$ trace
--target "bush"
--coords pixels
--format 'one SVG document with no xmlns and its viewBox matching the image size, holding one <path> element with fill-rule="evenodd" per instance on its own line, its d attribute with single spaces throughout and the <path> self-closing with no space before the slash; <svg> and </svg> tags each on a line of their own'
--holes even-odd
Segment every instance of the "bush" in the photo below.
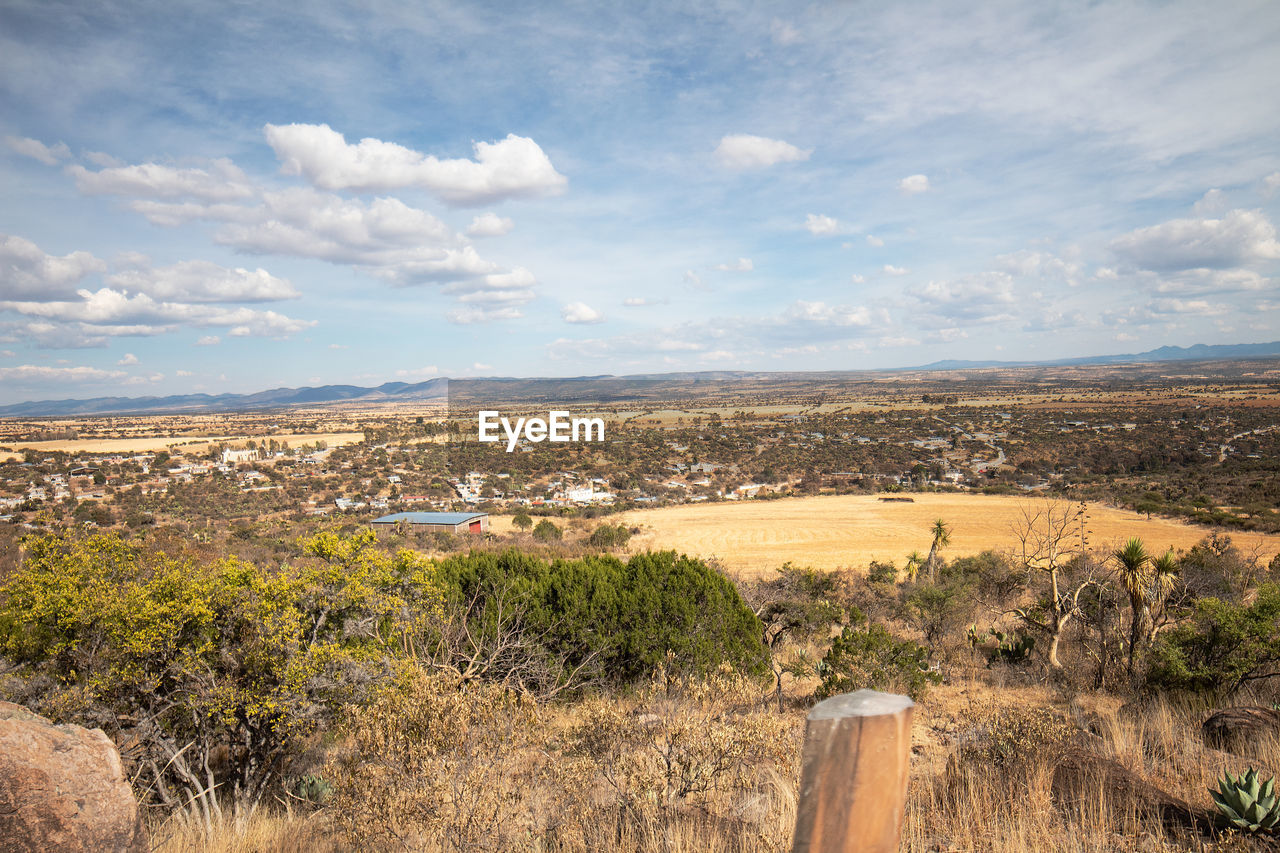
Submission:
<svg viewBox="0 0 1280 853">
<path fill-rule="evenodd" d="M 1280 677 L 1280 582 L 1261 585 L 1253 604 L 1245 606 L 1214 598 L 1201 599 L 1191 620 L 1172 629 L 1158 638 L 1152 650 L 1147 682 L 1149 687 L 1230 696 L 1248 683 Z"/>
<path fill-rule="evenodd" d="M 544 542 L 559 541 L 562 537 L 562 530 L 549 520 L 543 519 L 533 529 L 532 534 L 536 540 Z"/>
<path fill-rule="evenodd" d="M 206 823 L 220 815 L 215 783 L 238 808 L 252 809 L 280 773 L 284 759 L 317 726 L 332 718 L 340 705 L 357 697 L 372 668 L 380 668 L 406 634 L 416 631 L 424 615 L 438 610 L 440 597 L 426 559 L 406 551 L 393 556 L 372 549 L 372 532 L 348 538 L 323 533 L 303 543 L 313 562 L 272 571 L 232 557 L 208 565 L 145 550 L 116 536 L 93 536 L 78 541 L 49 536 L 28 539 L 26 559 L 0 589 L 0 651 L 25 679 L 25 702 L 50 718 L 99 726 L 118 738 L 127 726 L 142 783 L 165 806 L 199 808 Z M 216 781 L 207 772 L 216 753 L 225 753 L 228 771 Z"/>
<path fill-rule="evenodd" d="M 929 685 L 941 682 L 941 675 L 929 669 L 928 650 L 908 640 L 898 640 L 882 625 L 867 622 L 860 612 L 851 613 L 851 624 L 845 627 L 815 669 L 822 681 L 815 695 L 822 699 L 838 694 L 865 688 L 904 693 L 917 700 L 924 695 Z"/>
<path fill-rule="evenodd" d="M 744 672 L 763 673 L 766 660 L 759 621 L 743 602 L 732 582 L 699 560 L 666 552 L 636 554 L 626 562 L 604 555 L 550 562 L 513 550 L 497 554 L 478 552 L 441 561 L 439 573 L 455 612 L 469 612 L 471 637 L 506 634 L 509 647 L 515 635 L 535 640 L 538 648 L 529 651 L 546 654 L 563 675 L 584 667 L 597 677 L 618 683 L 649 676 L 673 654 L 671 666 L 677 672 L 710 672 L 725 662 Z M 505 629 L 499 622 L 500 609 L 509 614 Z M 503 679 L 498 668 L 492 674 Z"/>
<path fill-rule="evenodd" d="M 622 524 L 615 525 L 603 524 L 595 529 L 588 539 L 588 545 L 599 548 L 624 547 L 631 537 L 630 529 Z"/>
</svg>

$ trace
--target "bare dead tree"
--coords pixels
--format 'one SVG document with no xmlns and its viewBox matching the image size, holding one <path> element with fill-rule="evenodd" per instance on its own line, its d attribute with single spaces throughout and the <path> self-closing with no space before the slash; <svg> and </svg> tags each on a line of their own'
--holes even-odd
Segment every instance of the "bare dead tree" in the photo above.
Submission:
<svg viewBox="0 0 1280 853">
<path fill-rule="evenodd" d="M 1080 509 L 1064 502 L 1045 500 L 1024 505 L 1011 528 L 1018 543 L 1015 557 L 1026 571 L 1029 588 L 1035 575 L 1040 574 L 1047 578 L 1048 588 L 1045 599 L 1037 607 L 1012 608 L 1003 612 L 1049 637 L 1048 662 L 1053 669 L 1063 668 L 1058 653 L 1062 635 L 1073 619 L 1081 613 L 1081 595 L 1087 589 L 1102 585 L 1093 576 L 1088 555 L 1084 551 L 1073 552 L 1070 546 L 1078 531 Z M 1072 563 L 1084 571 L 1085 577 L 1066 578 L 1067 566 Z"/>
</svg>

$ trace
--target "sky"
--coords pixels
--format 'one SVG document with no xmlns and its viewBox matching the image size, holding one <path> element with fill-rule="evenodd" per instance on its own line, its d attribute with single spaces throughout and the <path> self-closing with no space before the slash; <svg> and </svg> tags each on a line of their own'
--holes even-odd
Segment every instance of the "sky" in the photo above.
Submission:
<svg viewBox="0 0 1280 853">
<path fill-rule="evenodd" d="M 440 376 L 564 376 L 710 370 L 853 370 L 919 365 L 942 359 L 1027 360 L 1138 352 L 1165 345 L 1253 343 L 1280 339 L 1280 3 L 779 3 L 111 2 L 0 1 L 0 401 L 235 392 L 335 383 L 413 382 Z"/>
</svg>

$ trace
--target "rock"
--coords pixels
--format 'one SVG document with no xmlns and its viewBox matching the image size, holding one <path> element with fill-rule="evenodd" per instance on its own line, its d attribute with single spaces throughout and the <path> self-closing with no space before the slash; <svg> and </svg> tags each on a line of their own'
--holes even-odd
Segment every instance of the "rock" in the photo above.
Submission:
<svg viewBox="0 0 1280 853">
<path fill-rule="evenodd" d="M 1053 795 L 1059 802 L 1094 801 L 1102 790 L 1114 808 L 1127 809 L 1141 818 L 1158 819 L 1168 828 L 1180 827 L 1206 833 L 1214 832 L 1218 822 L 1216 814 L 1207 809 L 1196 806 L 1153 785 L 1115 760 L 1101 756 L 1097 752 L 1076 748 L 1068 751 L 1055 766 L 1052 784 Z"/>
<path fill-rule="evenodd" d="M 1256 745 L 1258 740 L 1269 735 L 1280 735 L 1280 710 L 1257 706 L 1247 706 L 1219 710 L 1210 715 L 1202 724 L 1202 736 L 1207 745 L 1233 752 Z"/>
<path fill-rule="evenodd" d="M 0 853 L 70 853 L 75 850 L 108 853 L 141 853 L 150 849 L 135 797 L 123 773 L 119 752 L 101 729 L 90 730 L 74 725 L 56 725 L 20 706 L 0 701 Z"/>
</svg>

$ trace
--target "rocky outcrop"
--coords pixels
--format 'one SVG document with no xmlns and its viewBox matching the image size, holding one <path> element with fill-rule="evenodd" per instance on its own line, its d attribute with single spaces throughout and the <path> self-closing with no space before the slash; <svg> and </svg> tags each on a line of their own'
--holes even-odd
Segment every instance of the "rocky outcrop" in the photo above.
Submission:
<svg viewBox="0 0 1280 853">
<path fill-rule="evenodd" d="M 119 752 L 101 729 L 90 730 L 74 725 L 57 725 L 12 703 L 0 702 L 0 853 L 70 853 L 74 851 L 101 851 L 105 853 L 140 853 L 149 849 L 137 803 L 123 773 Z"/>
<path fill-rule="evenodd" d="M 1247 751 L 1261 739 L 1280 736 L 1280 710 L 1257 706 L 1248 706 L 1217 710 L 1202 723 L 1203 738 L 1208 745 L 1231 752 Z"/>
</svg>

